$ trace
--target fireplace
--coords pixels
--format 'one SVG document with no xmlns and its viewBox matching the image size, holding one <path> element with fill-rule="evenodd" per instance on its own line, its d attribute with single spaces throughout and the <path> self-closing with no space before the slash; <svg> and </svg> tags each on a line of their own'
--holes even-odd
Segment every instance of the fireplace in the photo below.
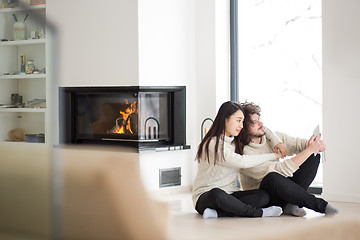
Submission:
<svg viewBox="0 0 360 240">
<path fill-rule="evenodd" d="M 60 114 L 60 142 L 66 144 L 117 144 L 142 148 L 165 148 L 170 147 L 178 149 L 186 148 L 186 90 L 184 86 L 168 87 L 150 87 L 135 86 L 131 87 L 60 87 L 59 92 Z"/>
</svg>

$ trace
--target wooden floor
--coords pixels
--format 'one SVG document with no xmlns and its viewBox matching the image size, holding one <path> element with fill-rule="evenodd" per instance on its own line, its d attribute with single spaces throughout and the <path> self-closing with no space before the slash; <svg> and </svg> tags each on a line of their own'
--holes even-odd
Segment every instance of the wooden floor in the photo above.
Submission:
<svg viewBox="0 0 360 240">
<path fill-rule="evenodd" d="M 282 215 L 280 217 L 260 218 L 229 218 L 203 219 L 201 215 L 197 214 L 194 209 L 192 204 L 190 192 L 180 192 L 182 193 L 158 194 L 153 195 L 155 198 L 168 204 L 170 211 L 170 239 L 174 240 L 207 239 L 205 240 L 218 239 L 224 240 L 229 239 L 260 239 L 298 239 L 307 240 L 312 239 L 316 240 L 321 239 L 360 239 L 360 204 L 352 203 L 330 202 L 340 210 L 340 213 L 331 217 L 306 209 L 307 213 L 306 217 L 297 217 Z"/>
</svg>

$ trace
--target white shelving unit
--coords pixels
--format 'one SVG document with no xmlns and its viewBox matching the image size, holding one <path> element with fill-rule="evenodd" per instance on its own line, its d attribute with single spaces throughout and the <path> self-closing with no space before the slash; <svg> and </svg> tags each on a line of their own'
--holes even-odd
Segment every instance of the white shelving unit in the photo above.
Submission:
<svg viewBox="0 0 360 240">
<path fill-rule="evenodd" d="M 46 9 L 46 4 L 42 4 L 38 5 L 28 6 L 24 8 L 14 7 L 16 8 L 8 8 L 0 9 L 0 14 L 3 13 L 14 13 L 27 11 L 26 12 L 37 10 L 42 10 Z"/>
<path fill-rule="evenodd" d="M 6 75 L 0 76 L 0 79 L 46 79 L 46 74 L 28 74 L 24 75 Z"/>
<path fill-rule="evenodd" d="M 0 108 L 0 113 L 45 113 L 46 111 L 46 109 L 44 108 L 2 108 L 1 110 Z"/>
<path fill-rule="evenodd" d="M 22 128 L 25 134 L 35 134 L 44 133 L 46 142 L 47 130 L 46 116 L 47 112 L 46 108 L 26 108 L 22 107 L 16 108 L 5 108 L 1 106 L 11 104 L 11 94 L 17 94 L 21 95 L 24 102 L 39 98 L 43 99 L 47 99 L 47 78 L 46 74 L 19 74 L 20 70 L 20 55 L 25 52 L 25 61 L 30 60 L 34 61 L 35 68 L 40 70 L 46 67 L 46 38 L 36 39 L 30 39 L 30 32 L 36 30 L 45 32 L 46 5 L 42 4 L 20 8 L 10 8 L 0 9 L 0 22 L 3 27 L 0 28 L 0 116 L 0 142 L 7 141 L 9 130 L 16 128 Z M 27 30 L 27 40 L 13 40 L 13 29 L 14 21 L 13 15 L 14 13 L 19 21 L 23 20 L 28 13 L 29 15 L 26 20 Z"/>
<path fill-rule="evenodd" d="M 29 40 L 24 40 L 8 41 L 0 42 L 0 46 L 13 46 L 26 45 L 37 44 L 41 44 L 46 43 L 46 40 L 44 39 L 27 39 Z"/>
</svg>

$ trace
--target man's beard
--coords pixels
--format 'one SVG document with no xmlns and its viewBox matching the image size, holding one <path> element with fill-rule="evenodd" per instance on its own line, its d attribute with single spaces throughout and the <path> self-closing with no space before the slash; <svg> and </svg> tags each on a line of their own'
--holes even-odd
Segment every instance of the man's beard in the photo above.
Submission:
<svg viewBox="0 0 360 240">
<path fill-rule="evenodd" d="M 266 134 L 264 133 L 262 134 L 258 134 L 250 135 L 251 138 L 260 138 L 264 136 Z"/>
<path fill-rule="evenodd" d="M 253 138 L 262 138 L 266 133 L 264 129 L 262 128 L 261 128 L 263 131 L 263 133 L 254 134 L 250 134 L 250 137 Z"/>
</svg>

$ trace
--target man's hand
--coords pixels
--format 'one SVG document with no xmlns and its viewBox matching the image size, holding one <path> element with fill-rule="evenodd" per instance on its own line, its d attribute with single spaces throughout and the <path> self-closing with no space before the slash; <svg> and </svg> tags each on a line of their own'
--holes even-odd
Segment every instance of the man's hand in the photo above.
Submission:
<svg viewBox="0 0 360 240">
<path fill-rule="evenodd" d="M 326 145 L 324 141 L 322 140 L 320 140 L 321 148 L 320 146 L 319 152 L 322 152 L 326 150 Z M 321 132 L 320 134 L 320 139 L 321 137 Z"/>
<path fill-rule="evenodd" d="M 319 153 L 321 148 L 324 147 L 322 144 L 320 139 L 321 135 L 318 136 L 312 135 L 313 136 L 309 139 L 307 147 L 309 149 L 316 155 L 318 153 Z M 325 147 L 326 149 L 326 146 Z"/>
<path fill-rule="evenodd" d="M 276 153 L 281 154 L 281 158 L 283 158 L 287 156 L 287 150 L 286 146 L 282 143 L 281 142 L 277 144 L 274 148 Z"/>
<path fill-rule="evenodd" d="M 326 145 L 322 139 L 320 142 L 321 144 L 321 148 L 320 146 L 319 152 L 322 152 L 326 150 Z"/>
</svg>

